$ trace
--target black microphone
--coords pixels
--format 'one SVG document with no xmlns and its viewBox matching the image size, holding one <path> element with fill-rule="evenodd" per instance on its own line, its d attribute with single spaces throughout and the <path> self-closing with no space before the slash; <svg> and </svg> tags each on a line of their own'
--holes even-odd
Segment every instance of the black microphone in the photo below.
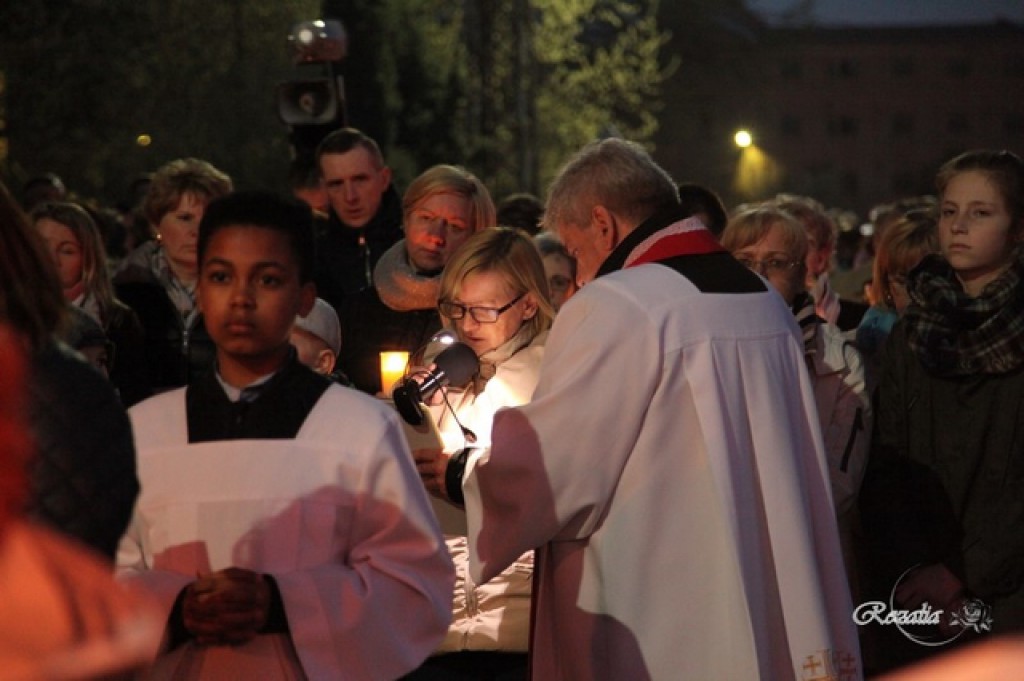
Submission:
<svg viewBox="0 0 1024 681">
<path fill-rule="evenodd" d="M 405 421 L 412 425 L 421 425 L 425 419 L 418 403 L 427 401 L 437 390 L 451 384 L 460 385 L 468 381 L 479 370 L 479 361 L 474 351 L 467 344 L 456 342 L 438 354 L 434 361 L 435 367 L 421 383 L 411 378 L 405 380 L 403 384 L 394 390 L 392 398 L 397 410 Z"/>
</svg>

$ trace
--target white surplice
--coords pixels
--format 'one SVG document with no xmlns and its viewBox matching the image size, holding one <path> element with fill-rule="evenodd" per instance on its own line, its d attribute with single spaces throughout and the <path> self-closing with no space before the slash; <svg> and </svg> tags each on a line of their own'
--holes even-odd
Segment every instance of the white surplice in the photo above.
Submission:
<svg viewBox="0 0 1024 681">
<path fill-rule="evenodd" d="M 452 566 L 394 412 L 374 399 L 339 386 L 331 386 L 320 398 L 293 440 L 239 440 L 187 444 L 184 389 L 163 394 L 135 406 L 130 412 L 136 436 L 141 491 L 133 520 L 117 556 L 121 576 L 154 592 L 169 614 L 178 592 L 200 574 L 235 566 L 273 575 L 280 590 L 293 643 L 304 674 L 311 679 L 392 679 L 415 668 L 436 647 L 448 628 L 453 581 Z M 246 645 L 233 649 L 244 657 Z"/>
<path fill-rule="evenodd" d="M 464 480 L 473 578 L 488 580 L 528 548 L 537 546 L 532 671 L 535 679 L 667 679 L 674 680 L 860 679 L 859 650 L 839 545 L 820 428 L 793 316 L 776 293 L 706 294 L 671 268 L 651 263 L 607 274 L 587 285 L 560 310 L 551 333 L 537 389 L 530 404 L 500 411 L 494 420 L 492 449 L 468 468 Z"/>
</svg>

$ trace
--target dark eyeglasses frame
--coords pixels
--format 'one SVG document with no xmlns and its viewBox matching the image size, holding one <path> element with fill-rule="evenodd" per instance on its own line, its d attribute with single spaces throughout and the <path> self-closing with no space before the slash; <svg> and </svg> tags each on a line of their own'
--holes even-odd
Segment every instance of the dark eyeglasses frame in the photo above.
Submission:
<svg viewBox="0 0 1024 681">
<path fill-rule="evenodd" d="M 526 292 L 522 292 L 514 299 L 505 305 L 499 308 L 484 307 L 478 306 L 466 306 L 449 301 L 441 301 L 437 307 L 441 315 L 453 320 L 463 319 L 468 312 L 475 321 L 482 324 L 496 323 L 501 315 L 508 310 L 526 295 Z M 477 312 L 482 312 L 489 315 L 493 314 L 493 318 L 480 318 Z"/>
</svg>

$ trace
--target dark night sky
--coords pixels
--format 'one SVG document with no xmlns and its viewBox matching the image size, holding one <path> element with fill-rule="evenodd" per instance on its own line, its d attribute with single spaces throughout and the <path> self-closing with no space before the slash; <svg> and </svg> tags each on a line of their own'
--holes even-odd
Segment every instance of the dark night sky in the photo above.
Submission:
<svg viewBox="0 0 1024 681">
<path fill-rule="evenodd" d="M 826 25 L 918 25 L 991 23 L 999 19 L 1005 19 L 1018 24 L 1024 24 L 1024 0 L 814 0 L 815 23 Z M 782 12 L 799 4 L 799 0 L 746 0 L 748 7 L 762 15 L 769 23 L 774 23 Z"/>
</svg>

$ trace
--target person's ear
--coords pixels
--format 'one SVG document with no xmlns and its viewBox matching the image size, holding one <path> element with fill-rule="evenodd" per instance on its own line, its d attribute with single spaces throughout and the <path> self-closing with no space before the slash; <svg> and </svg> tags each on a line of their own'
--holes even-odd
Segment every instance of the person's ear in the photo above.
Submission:
<svg viewBox="0 0 1024 681">
<path fill-rule="evenodd" d="M 323 348 L 317 355 L 314 368 L 316 372 L 326 375 L 332 372 L 336 363 L 336 357 L 332 350 L 328 348 Z"/>
<path fill-rule="evenodd" d="M 300 306 L 298 311 L 298 315 L 303 317 L 307 316 L 314 306 L 317 295 L 316 287 L 313 282 L 307 282 L 301 286 L 300 295 Z"/>
<path fill-rule="evenodd" d="M 620 241 L 620 237 L 619 232 L 620 226 L 617 219 L 614 214 L 602 205 L 598 204 L 593 207 L 591 216 L 592 220 L 592 229 L 595 229 L 594 237 L 602 251 L 609 254 L 616 247 Z"/>
<path fill-rule="evenodd" d="M 392 170 L 387 166 L 383 166 L 380 172 L 380 177 L 383 184 L 383 190 L 386 190 L 390 186 L 392 178 Z"/>
<path fill-rule="evenodd" d="M 537 314 L 538 308 L 538 304 L 534 295 L 532 292 L 528 292 L 524 297 L 524 306 L 523 319 L 526 320 L 532 319 Z"/>
</svg>

